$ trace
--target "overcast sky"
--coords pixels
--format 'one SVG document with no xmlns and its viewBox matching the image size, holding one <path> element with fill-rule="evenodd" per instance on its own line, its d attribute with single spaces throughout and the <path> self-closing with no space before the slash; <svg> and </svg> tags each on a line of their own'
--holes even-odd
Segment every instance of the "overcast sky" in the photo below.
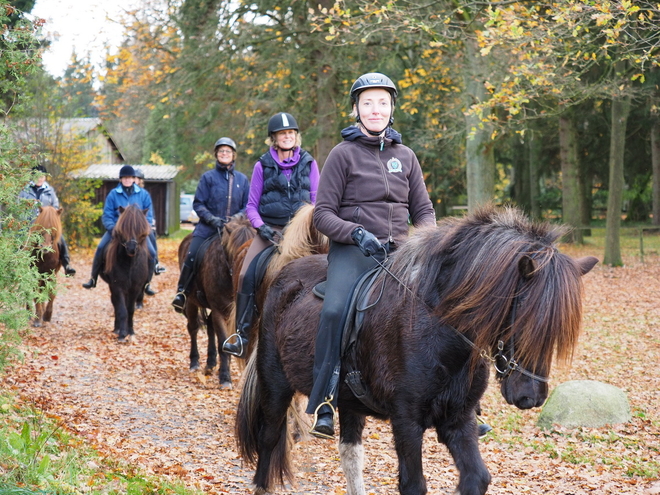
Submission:
<svg viewBox="0 0 660 495">
<path fill-rule="evenodd" d="M 106 52 L 105 46 L 116 47 L 121 43 L 122 28 L 117 22 L 123 10 L 131 8 L 138 4 L 140 0 L 37 0 L 32 12 L 34 16 L 45 19 L 44 33 L 52 42 L 51 47 L 43 56 L 44 65 L 47 71 L 58 77 L 63 74 L 70 60 L 73 49 L 77 53 L 79 58 L 85 56 L 90 53 L 93 64 L 101 66 Z"/>
</svg>

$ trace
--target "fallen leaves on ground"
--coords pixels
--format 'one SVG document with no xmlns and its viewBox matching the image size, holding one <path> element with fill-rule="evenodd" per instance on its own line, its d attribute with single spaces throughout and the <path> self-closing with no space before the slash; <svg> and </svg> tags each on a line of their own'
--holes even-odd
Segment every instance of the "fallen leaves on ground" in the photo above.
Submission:
<svg viewBox="0 0 660 495">
<path fill-rule="evenodd" d="M 217 378 L 188 372 L 189 339 L 184 318 L 170 307 L 178 275 L 175 240 L 159 240 L 160 260 L 169 270 L 151 282 L 159 294 L 145 300 L 145 307 L 135 314 L 136 341 L 128 345 L 118 344 L 113 333 L 113 314 L 107 285 L 101 281 L 95 290 L 84 290 L 80 285 L 90 271 L 92 251 L 74 252 L 77 278 L 61 278 L 53 322 L 25 339 L 26 360 L 11 369 L 2 383 L 61 421 L 104 454 L 120 457 L 151 472 L 178 479 L 209 494 L 251 493 L 252 469 L 243 464 L 237 453 L 233 430 L 234 414 L 239 394 L 240 369 L 232 363 L 233 390 L 220 390 Z M 571 369 L 554 368 L 550 386 L 572 379 L 596 379 L 624 389 L 634 410 L 632 423 L 596 429 L 542 431 L 534 425 L 540 410 L 520 411 L 506 405 L 494 380 L 482 402 L 484 418 L 495 429 L 481 444 L 482 455 L 493 477 L 489 494 L 660 494 L 657 472 L 644 475 L 644 464 L 660 453 L 660 259 L 647 257 L 645 265 L 630 259 L 626 267 L 613 269 L 599 265 L 584 278 L 586 288 L 584 330 Z M 295 445 L 296 484 L 277 491 L 282 494 L 345 494 L 345 485 L 335 442 L 310 439 Z M 366 455 L 365 480 L 367 494 L 397 494 L 397 462 L 388 423 L 369 419 L 364 437 Z M 424 443 L 424 467 L 430 494 L 452 494 L 457 483 L 457 472 L 445 447 L 428 431 Z M 205 360 L 206 338 L 202 331 L 198 340 Z"/>
</svg>

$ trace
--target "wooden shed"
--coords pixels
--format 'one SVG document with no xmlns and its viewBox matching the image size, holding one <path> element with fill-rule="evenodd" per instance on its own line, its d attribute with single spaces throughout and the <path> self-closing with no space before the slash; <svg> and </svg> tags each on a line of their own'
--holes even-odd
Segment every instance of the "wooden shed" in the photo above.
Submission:
<svg viewBox="0 0 660 495">
<path fill-rule="evenodd" d="M 174 180 L 180 167 L 169 165 L 132 165 L 134 169 L 140 169 L 145 177 L 145 188 L 150 194 L 152 199 L 154 215 L 156 220 L 156 230 L 158 235 L 168 235 L 172 232 L 179 230 L 179 186 Z M 123 165 L 115 164 L 93 164 L 75 175 L 80 178 L 103 179 L 103 184 L 96 191 L 96 200 L 102 204 L 108 193 L 119 184 L 119 171 Z"/>
</svg>

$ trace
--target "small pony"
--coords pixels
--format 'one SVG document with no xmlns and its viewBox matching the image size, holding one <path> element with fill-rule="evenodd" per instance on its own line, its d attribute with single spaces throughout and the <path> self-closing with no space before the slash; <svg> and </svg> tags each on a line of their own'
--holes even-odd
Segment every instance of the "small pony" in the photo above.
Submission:
<svg viewBox="0 0 660 495">
<path fill-rule="evenodd" d="M 46 302 L 35 301 L 35 317 L 32 322 L 33 327 L 41 327 L 43 323 L 51 321 L 54 301 L 56 296 L 56 276 L 61 266 L 59 247 L 59 243 L 62 233 L 61 214 L 63 210 L 61 208 L 57 209 L 51 206 L 39 206 L 39 214 L 30 229 L 31 233 L 39 234 L 42 242 L 33 248 L 32 255 L 37 271 L 44 276 L 40 281 L 39 286 L 41 291 L 48 290 Z"/>
<path fill-rule="evenodd" d="M 593 256 L 576 260 L 558 252 L 555 244 L 563 230 L 528 221 L 518 209 L 488 207 L 460 219 L 447 219 L 437 226 L 418 230 L 394 252 L 383 266 L 361 307 L 364 322 L 355 344 L 353 364 L 361 375 L 362 386 L 369 394 L 371 407 L 357 398 L 345 380 L 348 366 L 343 360 L 339 378 L 338 401 L 340 429 L 339 452 L 349 495 L 364 495 L 362 435 L 367 415 L 390 420 L 399 464 L 399 493 L 407 495 L 428 493 L 422 469 L 422 443 L 425 430 L 433 427 L 439 441 L 446 445 L 459 472 L 458 492 L 464 495 L 485 495 L 491 478 L 479 452 L 476 409 L 488 384 L 490 363 L 494 364 L 505 401 L 522 409 L 537 407 L 545 402 L 553 357 L 570 360 L 580 332 L 583 288 L 581 278 L 598 262 Z M 280 271 L 265 298 L 258 348 L 246 367 L 244 385 L 237 409 L 236 432 L 238 447 L 243 459 L 256 466 L 254 494 L 268 493 L 276 482 L 292 479 L 287 412 L 296 391 L 308 396 L 312 389 L 315 340 L 322 302 L 311 290 L 326 277 L 327 263 L 325 256 L 311 256 L 291 262 Z"/>
<path fill-rule="evenodd" d="M 104 269 L 100 277 L 109 285 L 115 318 L 114 329 L 120 343 L 125 343 L 134 335 L 133 320 L 136 304 L 141 305 L 144 294 L 144 289 L 149 279 L 149 257 L 147 239 L 151 229 L 146 216 L 146 210 L 142 210 L 137 206 L 132 204 L 125 208 L 119 206 L 120 216 L 112 232 L 112 238 L 107 247 L 104 254 Z"/>
</svg>

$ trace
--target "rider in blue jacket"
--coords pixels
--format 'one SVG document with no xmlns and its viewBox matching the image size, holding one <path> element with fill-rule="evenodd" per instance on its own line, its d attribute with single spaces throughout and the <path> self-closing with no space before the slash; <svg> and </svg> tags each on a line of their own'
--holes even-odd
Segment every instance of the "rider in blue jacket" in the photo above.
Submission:
<svg viewBox="0 0 660 495">
<path fill-rule="evenodd" d="M 96 287 L 98 277 L 103 265 L 103 253 L 112 236 L 112 231 L 118 220 L 120 214 L 119 207 L 126 207 L 131 204 L 136 204 L 139 208 L 148 210 L 146 215 L 149 223 L 153 224 L 153 209 L 150 195 L 135 183 L 136 173 L 133 167 L 125 164 L 120 170 L 119 174 L 120 184 L 108 193 L 104 206 L 102 217 L 102 222 L 106 230 L 96 250 L 93 261 L 91 277 L 88 282 L 82 284 L 83 288 L 90 289 Z M 154 247 L 147 237 L 148 248 L 150 256 L 150 273 L 154 273 L 156 256 Z"/>
<path fill-rule="evenodd" d="M 194 276 L 195 259 L 200 247 L 206 239 L 217 233 L 221 233 L 228 218 L 244 210 L 247 204 L 250 187 L 246 175 L 235 170 L 235 161 L 237 154 L 236 144 L 231 138 L 223 137 L 216 141 L 214 148 L 215 167 L 202 175 L 195 193 L 193 207 L 200 220 L 196 226 L 181 270 L 177 288 L 177 293 L 171 304 L 178 313 L 184 313 L 187 295 Z"/>
</svg>

